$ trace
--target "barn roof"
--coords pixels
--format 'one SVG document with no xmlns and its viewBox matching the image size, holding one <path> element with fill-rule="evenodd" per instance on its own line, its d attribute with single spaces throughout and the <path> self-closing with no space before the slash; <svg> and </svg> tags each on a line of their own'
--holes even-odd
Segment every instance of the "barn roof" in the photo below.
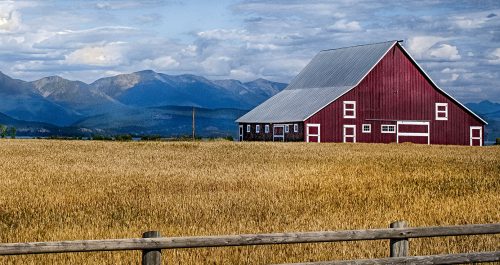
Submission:
<svg viewBox="0 0 500 265">
<path fill-rule="evenodd" d="M 379 43 L 355 46 L 321 51 L 311 61 L 292 81 L 285 89 L 253 109 L 235 121 L 241 123 L 277 123 L 303 121 L 358 85 L 364 78 L 378 63 L 393 46 L 399 42 L 389 41 Z M 411 59 L 421 71 L 435 87 L 461 106 L 486 124 L 486 122 L 436 85 L 410 55 Z"/>
<path fill-rule="evenodd" d="M 364 77 L 378 62 L 397 41 L 386 42 L 335 49 L 324 50 L 317 54 L 311 61 L 285 89 L 238 119 L 237 122 L 256 122 L 269 123 L 302 121 L 304 120 L 348 91 L 359 83 Z"/>
</svg>

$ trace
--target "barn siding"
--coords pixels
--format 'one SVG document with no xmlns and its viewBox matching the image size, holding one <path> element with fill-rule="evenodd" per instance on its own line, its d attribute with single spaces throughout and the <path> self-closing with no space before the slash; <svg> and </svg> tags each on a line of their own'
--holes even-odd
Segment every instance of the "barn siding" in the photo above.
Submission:
<svg viewBox="0 0 500 265">
<path fill-rule="evenodd" d="M 481 126 L 483 130 L 483 143 L 484 141 L 484 127 L 481 121 L 469 113 L 442 93 L 435 89 L 432 85 L 396 44 L 372 70 L 358 86 L 345 94 L 306 120 L 305 123 L 321 123 L 321 142 L 343 142 L 343 124 L 356 124 L 356 142 L 379 142 L 383 143 L 396 142 L 396 134 L 382 134 L 380 128 L 381 124 L 396 124 L 396 120 L 417 120 L 430 121 L 430 144 L 446 144 L 469 145 L 470 138 L 470 126 Z M 343 101 L 356 101 L 356 119 L 343 119 Z M 435 120 L 435 102 L 448 103 L 448 121 Z M 362 126 L 365 122 L 372 124 L 372 133 L 362 133 Z"/>
<path fill-rule="evenodd" d="M 238 125 L 243 125 L 243 141 L 273 141 L 273 124 L 267 123 L 241 123 Z M 289 133 L 285 133 L 285 141 L 289 142 L 298 141 L 304 141 L 304 129 L 303 122 L 297 122 L 293 123 L 279 123 L 282 124 L 289 124 Z M 293 124 L 298 124 L 299 129 L 296 134 L 293 130 Z M 270 129 L 269 133 L 265 133 L 265 124 L 270 125 Z M 255 132 L 256 125 L 261 125 L 259 134 Z M 248 124 L 251 126 L 251 131 L 247 134 L 246 128 Z"/>
</svg>

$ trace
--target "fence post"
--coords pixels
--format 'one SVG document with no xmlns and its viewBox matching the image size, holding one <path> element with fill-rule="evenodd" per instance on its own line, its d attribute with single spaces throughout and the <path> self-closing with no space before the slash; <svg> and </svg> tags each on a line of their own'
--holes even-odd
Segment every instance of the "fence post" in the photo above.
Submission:
<svg viewBox="0 0 500 265">
<path fill-rule="evenodd" d="M 161 263 L 161 249 L 149 249 L 147 250 L 143 250 L 142 255 L 142 265 L 160 265 Z M 160 237 L 160 232 L 158 231 L 147 231 L 149 232 L 144 232 L 142 236 L 144 238 L 155 238 Z"/>
<path fill-rule="evenodd" d="M 404 238 L 400 239 L 390 239 L 390 257 L 403 257 L 408 256 L 409 248 L 409 242 L 408 238 Z M 390 228 L 401 228 L 408 227 L 408 225 L 406 221 L 397 221 L 390 224 Z"/>
</svg>

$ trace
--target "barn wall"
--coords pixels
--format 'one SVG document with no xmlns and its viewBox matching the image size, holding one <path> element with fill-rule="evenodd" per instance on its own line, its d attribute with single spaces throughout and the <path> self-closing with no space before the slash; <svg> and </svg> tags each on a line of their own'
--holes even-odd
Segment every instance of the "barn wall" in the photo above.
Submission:
<svg viewBox="0 0 500 265">
<path fill-rule="evenodd" d="M 267 123 L 240 123 L 239 125 L 243 125 L 243 141 L 273 141 L 273 124 Z M 289 133 L 285 133 L 285 141 L 287 142 L 300 141 L 304 141 L 304 128 L 302 122 L 297 122 L 293 123 L 281 123 L 284 124 L 289 124 Z M 293 130 L 293 124 L 298 124 L 299 129 L 296 134 Z M 270 129 L 269 133 L 265 133 L 265 126 L 266 124 L 270 125 Z M 261 125 L 260 126 L 260 132 L 256 134 L 255 129 L 257 124 Z M 247 133 L 246 128 L 248 124 L 252 127 L 250 133 Z"/>
<path fill-rule="evenodd" d="M 470 138 L 469 131 L 471 126 L 483 126 L 483 142 L 484 140 L 484 127 L 481 121 L 467 112 L 463 108 L 435 89 L 425 77 L 398 46 L 394 46 L 380 62 L 355 89 L 350 91 L 305 121 L 305 123 L 321 123 L 321 142 L 343 142 L 343 124 L 356 124 L 357 142 L 380 142 L 385 143 L 396 142 L 396 134 L 382 134 L 380 128 L 381 124 L 396 124 L 395 120 L 417 120 L 430 121 L 431 144 L 446 144 L 469 145 Z M 343 101 L 356 101 L 356 119 L 343 119 Z M 435 102 L 448 103 L 448 121 L 435 120 Z M 362 126 L 366 123 L 372 124 L 372 133 L 362 133 Z"/>
</svg>

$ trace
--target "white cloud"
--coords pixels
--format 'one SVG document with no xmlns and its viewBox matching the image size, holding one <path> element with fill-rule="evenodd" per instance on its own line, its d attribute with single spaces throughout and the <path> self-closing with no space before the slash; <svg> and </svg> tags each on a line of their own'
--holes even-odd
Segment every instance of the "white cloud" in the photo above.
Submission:
<svg viewBox="0 0 500 265">
<path fill-rule="evenodd" d="M 432 36 L 416 36 L 408 39 L 408 48 L 412 55 L 413 56 L 417 59 L 423 58 L 425 57 L 432 46 L 441 41 L 445 40 L 446 39 L 442 37 Z"/>
<path fill-rule="evenodd" d="M 238 80 L 242 80 L 244 81 L 257 79 L 259 77 L 252 71 L 251 71 L 240 69 L 232 69 L 229 74 L 229 78 Z"/>
<path fill-rule="evenodd" d="M 449 78 L 443 78 L 439 80 L 443 83 L 447 83 L 455 81 L 460 77 L 460 75 L 456 73 L 451 73 L 453 74 L 449 75 Z"/>
<path fill-rule="evenodd" d="M 108 66 L 119 65 L 125 63 L 126 59 L 124 56 L 124 49 L 122 45 L 124 43 L 111 43 L 100 46 L 88 46 L 74 51 L 67 55 L 65 60 L 67 64 L 74 65 L 85 65 L 104 66 Z"/>
<path fill-rule="evenodd" d="M 327 28 L 330 30 L 347 31 L 345 32 L 359 31 L 362 29 L 360 23 L 357 21 L 350 21 L 350 22 L 345 19 L 341 19 L 329 27 Z"/>
<path fill-rule="evenodd" d="M 436 36 L 415 36 L 408 39 L 408 49 L 414 58 L 419 59 L 435 59 L 448 60 L 452 61 L 461 59 L 461 55 L 460 55 L 457 47 L 449 44 L 443 43 L 439 43 L 448 40 L 447 38 Z"/>
<path fill-rule="evenodd" d="M 496 48 L 493 52 L 492 51 L 489 57 L 491 58 L 487 61 L 489 61 L 489 63 L 494 64 L 500 64 L 500 48 Z"/>
<path fill-rule="evenodd" d="M 177 60 L 170 56 L 164 56 L 153 59 L 147 59 L 143 61 L 145 68 L 159 70 L 169 70 L 177 68 L 180 64 Z"/>
<path fill-rule="evenodd" d="M 260 51 L 271 51 L 279 49 L 279 47 L 278 46 L 274 44 L 270 44 L 256 43 L 247 42 L 246 44 L 246 48 L 248 49 L 252 49 Z"/>
<path fill-rule="evenodd" d="M 21 17 L 19 12 L 15 10 L 12 6 L 6 6 L 0 5 L 0 33 L 3 32 L 14 32 L 20 29 L 21 27 Z"/>
<path fill-rule="evenodd" d="M 231 58 L 230 58 L 226 56 L 210 56 L 200 63 L 206 73 L 210 75 L 217 76 L 222 76 L 227 75 L 230 73 L 231 69 Z"/>
<path fill-rule="evenodd" d="M 471 18 L 461 17 L 457 17 L 454 22 L 457 27 L 464 29 L 472 29 L 479 28 L 488 20 L 485 18 Z"/>
<path fill-rule="evenodd" d="M 461 68 L 447 68 L 449 67 L 445 68 L 440 72 L 443 73 L 447 74 L 454 73 L 463 73 L 468 72 L 465 69 Z"/>
<path fill-rule="evenodd" d="M 430 49 L 429 51 L 429 55 L 434 58 L 438 59 L 453 60 L 459 60 L 461 57 L 456 46 L 454 46 L 447 44 L 440 44 L 438 48 Z"/>
</svg>

